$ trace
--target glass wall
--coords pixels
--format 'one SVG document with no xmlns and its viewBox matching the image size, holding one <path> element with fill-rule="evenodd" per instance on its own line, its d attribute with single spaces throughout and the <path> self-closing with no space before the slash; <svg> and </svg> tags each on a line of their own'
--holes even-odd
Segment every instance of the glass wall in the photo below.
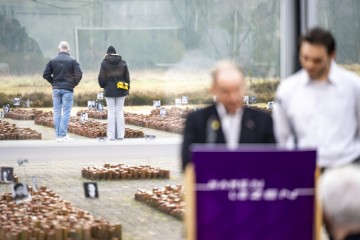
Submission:
<svg viewBox="0 0 360 240">
<path fill-rule="evenodd" d="M 73 53 L 78 55 L 80 61 L 86 69 L 97 70 L 98 65 L 108 45 L 115 45 L 134 68 L 147 68 L 166 67 L 178 65 L 182 62 L 192 68 L 210 67 L 214 61 L 223 58 L 231 58 L 236 60 L 255 74 L 262 76 L 278 74 L 279 37 L 279 0 L 270 1 L 260 0 L 251 1 L 235 0 L 224 1 L 214 0 L 209 1 L 197 0 L 142 0 L 104 1 L 79 1 L 2 1 L 1 9 L 2 33 L 1 43 L 4 54 L 7 50 L 13 55 L 17 52 L 25 53 L 27 58 L 30 51 L 38 53 L 37 58 L 49 58 L 53 56 L 59 41 L 67 40 L 74 49 Z M 28 73 L 30 69 L 22 69 L 9 61 L 11 73 Z M 1 61 L 7 62 L 6 56 L 2 54 Z"/>
<path fill-rule="evenodd" d="M 2 0 L 0 4 L 0 74 L 14 76 L 9 81 L 22 81 L 23 88 L 9 91 L 20 94 L 34 91 L 48 91 L 41 76 L 46 62 L 56 54 L 59 42 L 65 40 L 70 42 L 70 54 L 78 59 L 84 72 L 84 77 L 78 88 L 77 94 L 93 93 L 100 90 L 96 81 L 101 62 L 109 45 L 114 46 L 117 51 L 128 63 L 132 80 L 138 80 L 138 88 L 132 88 L 134 93 L 140 94 L 144 89 L 154 91 L 139 83 L 156 81 L 157 86 L 153 97 L 162 98 L 166 104 L 171 104 L 178 95 L 189 95 L 189 103 L 211 102 L 211 98 L 206 90 L 209 84 L 209 71 L 218 60 L 226 58 L 233 59 L 241 65 L 249 81 L 253 85 L 257 79 L 279 78 L 280 40 L 279 36 L 280 0 L 255 0 L 251 1 L 239 0 L 208 0 L 131 0 L 113 1 L 109 0 L 97 1 L 86 0 L 66 1 L 43 1 Z M 35 75 L 35 85 L 27 79 L 25 84 L 22 77 Z M 262 97 L 259 92 L 258 100 L 265 101 L 270 100 L 272 96 Z M 140 104 L 148 104 L 150 101 L 134 101 Z M 83 103 L 75 99 L 75 104 L 82 105 Z M 179 84 L 171 84 L 166 81 L 175 82 Z M 12 87 L 1 84 L 5 88 Z"/>
<path fill-rule="evenodd" d="M 212 101 L 206 90 L 209 85 L 209 71 L 219 59 L 228 58 L 235 60 L 242 66 L 250 86 L 248 94 L 257 96 L 257 101 L 264 102 L 272 100 L 275 84 L 268 84 L 263 87 L 263 81 L 279 80 L 280 64 L 280 10 L 281 0 L 207 0 L 129 0 L 113 1 L 109 0 L 95 1 L 88 0 L 62 1 L 54 0 L 48 1 L 1 0 L 0 5 L 0 76 L 6 76 L 7 81 L 0 81 L 0 91 L 19 95 L 36 91 L 48 93 L 47 83 L 42 79 L 42 72 L 47 61 L 57 54 L 57 47 L 60 41 L 65 40 L 70 43 L 70 53 L 78 59 L 84 72 L 84 77 L 75 94 L 93 94 L 101 90 L 97 84 L 97 73 L 108 46 L 113 45 L 117 51 L 128 63 L 132 80 L 136 83 L 132 89 L 135 96 L 145 95 L 144 90 L 152 92 L 153 98 L 161 98 L 166 104 L 172 104 L 177 96 L 185 94 L 190 96 L 189 103 L 206 103 Z M 317 12 L 319 25 L 330 29 L 334 34 L 338 43 L 337 60 L 340 64 L 353 65 L 359 63 L 360 55 L 360 2 L 355 0 L 318 0 Z M 151 100 L 135 98 L 132 104 L 151 104 Z M 81 106 L 85 103 L 77 98 L 74 103 Z M 0 104 L 6 103 L 1 96 Z M 15 85 L 7 85 L 8 81 Z"/>
<path fill-rule="evenodd" d="M 334 35 L 337 41 L 337 52 L 336 61 L 341 64 L 348 65 L 360 64 L 360 1 L 352 0 L 344 0 L 340 1 L 332 0 L 318 0 L 318 21 L 319 25 L 324 27 L 330 29 Z M 360 73 L 359 69 L 358 72 Z"/>
</svg>

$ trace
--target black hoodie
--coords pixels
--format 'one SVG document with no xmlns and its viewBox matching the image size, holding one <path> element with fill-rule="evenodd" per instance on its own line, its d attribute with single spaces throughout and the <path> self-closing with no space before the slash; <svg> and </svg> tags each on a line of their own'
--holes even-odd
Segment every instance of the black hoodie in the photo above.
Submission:
<svg viewBox="0 0 360 240">
<path fill-rule="evenodd" d="M 117 81 L 121 81 L 125 82 L 129 84 L 129 90 L 130 88 L 130 81 L 128 68 L 126 62 L 122 58 L 122 57 L 116 54 L 107 54 L 101 64 L 100 73 L 99 71 L 98 80 L 99 86 L 104 89 L 104 97 L 122 97 L 128 95 L 129 91 L 122 89 L 117 89 Z"/>
</svg>

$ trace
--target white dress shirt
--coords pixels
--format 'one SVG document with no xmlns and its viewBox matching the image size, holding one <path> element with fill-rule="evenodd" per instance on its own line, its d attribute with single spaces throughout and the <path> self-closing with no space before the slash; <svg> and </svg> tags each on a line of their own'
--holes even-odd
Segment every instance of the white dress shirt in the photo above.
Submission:
<svg viewBox="0 0 360 240">
<path fill-rule="evenodd" d="M 282 81 L 279 86 L 276 93 L 276 99 L 273 111 L 274 129 L 277 142 L 283 147 L 294 148 L 296 144 L 299 149 L 306 149 L 317 148 L 317 162 L 319 167 L 332 167 L 342 165 L 351 162 L 360 156 L 360 78 L 355 74 L 342 68 L 332 61 L 327 81 L 315 81 L 310 79 L 306 71 L 302 70 Z"/>
<path fill-rule="evenodd" d="M 217 111 L 219 115 L 222 129 L 226 142 L 227 147 L 231 149 L 235 149 L 238 146 L 239 142 L 240 135 L 241 129 L 241 125 L 242 113 L 243 113 L 242 109 L 238 109 L 233 115 L 227 113 L 225 108 L 222 103 L 217 103 L 216 106 Z"/>
</svg>

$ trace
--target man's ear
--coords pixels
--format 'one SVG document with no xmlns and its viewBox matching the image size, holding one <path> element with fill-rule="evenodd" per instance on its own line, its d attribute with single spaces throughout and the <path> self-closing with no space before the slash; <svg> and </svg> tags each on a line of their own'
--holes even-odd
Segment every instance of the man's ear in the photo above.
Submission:
<svg viewBox="0 0 360 240">
<path fill-rule="evenodd" d="M 330 58 L 334 60 L 336 57 L 336 52 L 334 52 L 330 54 Z"/>
</svg>

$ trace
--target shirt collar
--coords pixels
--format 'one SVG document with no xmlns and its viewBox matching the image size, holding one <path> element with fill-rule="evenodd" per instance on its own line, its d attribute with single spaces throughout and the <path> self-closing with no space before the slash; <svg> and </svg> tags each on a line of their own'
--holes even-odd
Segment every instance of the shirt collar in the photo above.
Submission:
<svg viewBox="0 0 360 240">
<path fill-rule="evenodd" d="M 337 85 L 338 83 L 337 70 L 338 66 L 334 60 L 332 60 L 330 64 L 330 68 L 327 81 L 325 82 L 329 84 L 333 84 Z M 307 85 L 308 85 L 314 82 L 314 80 L 310 79 L 310 78 L 307 72 L 303 68 L 303 73 L 306 77 L 305 76 L 305 80 L 304 84 Z"/>
<path fill-rule="evenodd" d="M 216 103 L 216 109 L 218 113 L 220 118 L 222 118 L 226 116 L 240 116 L 243 110 L 243 108 L 241 108 L 237 109 L 234 115 L 232 115 L 228 114 L 223 104 L 221 103 Z"/>
</svg>

